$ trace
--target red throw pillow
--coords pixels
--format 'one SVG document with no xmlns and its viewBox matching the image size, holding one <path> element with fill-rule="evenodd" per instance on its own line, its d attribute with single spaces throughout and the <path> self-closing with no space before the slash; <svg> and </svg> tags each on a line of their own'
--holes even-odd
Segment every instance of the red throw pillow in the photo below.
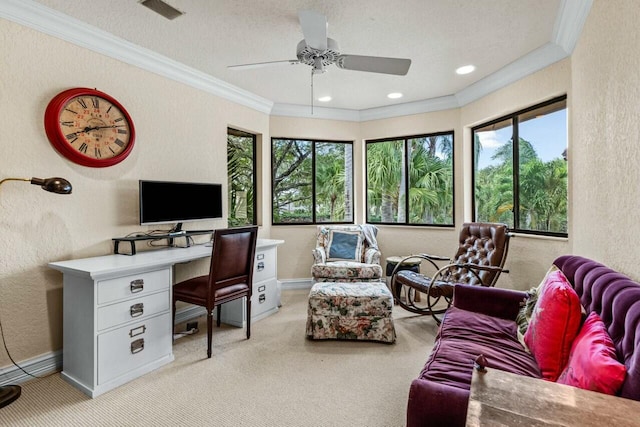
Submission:
<svg viewBox="0 0 640 427">
<path fill-rule="evenodd" d="M 538 364 L 543 378 L 555 382 L 567 363 L 572 344 L 580 328 L 581 320 L 581 307 L 578 296 L 564 275 L 561 271 L 555 271 L 548 275 L 546 282 L 539 295 L 527 330 L 524 336 L 525 343 Z"/>
<path fill-rule="evenodd" d="M 617 360 L 615 347 L 600 316 L 593 311 L 587 318 L 572 346 L 567 366 L 561 374 L 557 382 L 588 390 L 595 391 L 612 395 L 616 394 L 624 381 L 626 374 L 626 367 Z"/>
</svg>

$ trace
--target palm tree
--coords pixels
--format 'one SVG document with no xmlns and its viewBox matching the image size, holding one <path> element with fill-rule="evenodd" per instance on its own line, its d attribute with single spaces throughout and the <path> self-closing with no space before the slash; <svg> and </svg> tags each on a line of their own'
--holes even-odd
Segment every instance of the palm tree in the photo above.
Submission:
<svg viewBox="0 0 640 427">
<path fill-rule="evenodd" d="M 316 214 L 320 223 L 320 217 L 324 217 L 321 212 L 326 212 L 328 204 L 329 222 L 335 222 L 344 220 L 345 212 L 345 203 L 347 195 L 346 191 L 345 168 L 345 153 L 346 149 L 345 144 L 327 143 L 316 143 Z"/>
<path fill-rule="evenodd" d="M 435 147 L 440 142 L 440 146 L 446 146 L 446 142 L 450 142 L 450 138 L 430 137 L 411 140 L 412 149 L 410 158 L 409 179 L 410 188 L 409 195 L 411 215 L 410 222 L 417 223 L 452 223 L 453 196 L 452 179 L 452 157 L 439 158 Z"/>
<path fill-rule="evenodd" d="M 400 197 L 400 186 L 403 173 L 404 145 L 404 140 L 396 140 L 371 143 L 367 144 L 367 169 L 368 191 L 368 209 L 370 213 L 379 209 L 380 221 L 384 223 L 391 223 L 395 222 L 395 214 L 398 210 L 398 205 Z"/>
</svg>

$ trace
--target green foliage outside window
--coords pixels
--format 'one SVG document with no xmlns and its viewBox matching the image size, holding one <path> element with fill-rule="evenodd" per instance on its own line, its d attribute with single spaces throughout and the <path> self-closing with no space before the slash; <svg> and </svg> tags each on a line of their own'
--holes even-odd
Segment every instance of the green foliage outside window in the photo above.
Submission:
<svg viewBox="0 0 640 427">
<path fill-rule="evenodd" d="M 423 225 L 453 225 L 453 132 L 389 140 L 368 141 L 366 146 L 367 188 L 367 222 L 374 223 L 414 224 Z"/>
<path fill-rule="evenodd" d="M 256 218 L 255 189 L 255 135 L 246 133 L 232 129 L 228 129 L 227 142 L 228 195 L 228 204 L 229 208 L 228 223 L 229 227 L 233 227 L 257 224 Z"/>
<path fill-rule="evenodd" d="M 352 222 L 352 144 L 345 142 L 334 142 L 273 138 L 272 143 L 273 224 L 286 224 Z"/>
<path fill-rule="evenodd" d="M 560 98 L 473 129 L 474 146 L 475 208 L 475 217 L 478 221 L 501 222 L 518 231 L 557 235 L 567 235 L 567 214 L 568 196 L 567 189 L 568 171 L 566 157 L 567 142 L 566 131 L 566 97 Z M 514 148 L 513 140 L 519 141 Z"/>
</svg>

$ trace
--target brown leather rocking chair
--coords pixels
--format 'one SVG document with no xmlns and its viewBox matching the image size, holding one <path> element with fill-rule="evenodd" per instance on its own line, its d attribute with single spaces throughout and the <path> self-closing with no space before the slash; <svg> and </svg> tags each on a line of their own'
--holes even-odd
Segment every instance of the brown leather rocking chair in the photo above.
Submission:
<svg viewBox="0 0 640 427">
<path fill-rule="evenodd" d="M 214 232 L 214 240 L 209 274 L 189 279 L 174 285 L 173 290 L 173 318 L 175 323 L 176 302 L 181 301 L 205 307 L 207 311 L 207 357 L 211 358 L 212 338 L 212 310 L 217 307 L 217 324 L 219 328 L 221 321 L 221 313 L 220 306 L 225 303 L 242 297 L 246 297 L 246 337 L 250 339 L 251 305 L 253 271 L 257 234 L 257 226 L 239 228 L 219 229 Z"/>
<path fill-rule="evenodd" d="M 509 240 L 511 236 L 506 225 L 497 223 L 464 223 L 460 232 L 459 243 L 457 251 L 453 258 L 424 254 L 412 255 L 405 258 L 397 264 L 391 275 L 391 285 L 395 300 L 400 306 L 409 311 L 423 315 L 431 315 L 439 325 L 442 314 L 450 307 L 453 297 L 454 285 L 458 284 L 494 287 L 501 272 L 509 273 L 504 267 L 508 251 Z M 403 261 L 412 258 L 420 258 L 428 261 L 436 270 L 432 277 L 428 277 L 419 273 L 407 270 L 398 271 Z M 418 293 L 426 294 L 426 303 L 421 301 Z M 447 261 L 446 265 L 440 267 L 436 261 Z"/>
</svg>

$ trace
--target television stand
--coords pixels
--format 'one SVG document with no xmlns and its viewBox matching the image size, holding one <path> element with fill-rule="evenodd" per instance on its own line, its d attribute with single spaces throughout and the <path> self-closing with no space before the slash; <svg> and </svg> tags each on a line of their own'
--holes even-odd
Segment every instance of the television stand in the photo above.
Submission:
<svg viewBox="0 0 640 427">
<path fill-rule="evenodd" d="M 212 234 L 214 230 L 174 230 L 170 231 L 165 234 L 141 235 L 127 237 L 113 238 L 114 244 L 114 254 L 119 254 L 131 256 L 136 254 L 136 242 L 140 241 L 157 240 L 164 239 L 168 240 L 168 245 L 173 246 L 175 239 L 184 237 L 186 241 L 186 247 L 190 247 L 189 237 L 196 235 Z M 120 242 L 128 242 L 130 245 L 130 252 L 126 253 L 120 252 Z"/>
</svg>

